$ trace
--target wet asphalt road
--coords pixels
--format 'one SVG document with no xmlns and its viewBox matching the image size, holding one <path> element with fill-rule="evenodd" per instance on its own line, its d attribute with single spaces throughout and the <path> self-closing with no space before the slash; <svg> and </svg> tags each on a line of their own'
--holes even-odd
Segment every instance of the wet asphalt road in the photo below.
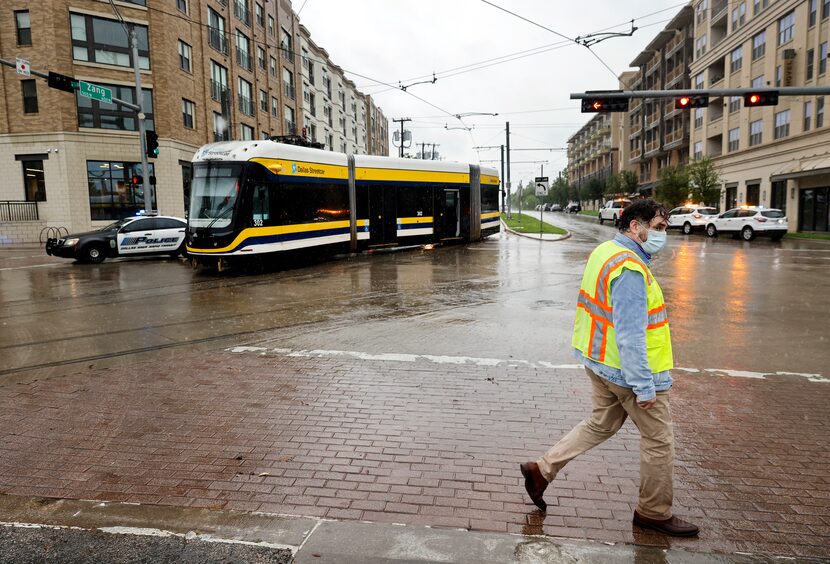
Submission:
<svg viewBox="0 0 830 564">
<path fill-rule="evenodd" d="M 225 346 L 266 342 L 290 348 L 511 358 L 558 363 L 572 362 L 569 343 L 576 296 L 585 260 L 595 245 L 613 236 L 614 229 L 589 218 L 547 213 L 547 218 L 574 233 L 570 239 L 558 242 L 541 242 L 502 234 L 477 244 L 353 257 L 262 274 L 194 272 L 182 259 L 154 258 L 109 260 L 100 265 L 84 265 L 47 256 L 38 248 L 0 249 L 0 376 L 59 375 L 70 365 L 109 366 L 171 356 L 186 350 L 215 350 Z M 830 377 L 827 322 L 830 311 L 830 244 L 820 241 L 786 240 L 776 243 L 761 238 L 752 242 L 671 232 L 667 249 L 652 267 L 667 297 L 677 366 L 702 370 L 800 373 Z"/>
</svg>

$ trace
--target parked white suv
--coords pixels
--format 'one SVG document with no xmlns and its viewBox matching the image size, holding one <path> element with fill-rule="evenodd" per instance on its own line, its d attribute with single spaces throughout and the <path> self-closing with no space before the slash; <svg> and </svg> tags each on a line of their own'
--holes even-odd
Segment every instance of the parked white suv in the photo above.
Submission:
<svg viewBox="0 0 830 564">
<path fill-rule="evenodd" d="M 624 208 L 631 204 L 631 200 L 625 199 L 608 200 L 599 212 L 598 217 L 601 224 L 605 221 L 612 221 L 616 226 L 622 213 Z"/>
<path fill-rule="evenodd" d="M 709 222 L 719 214 L 716 208 L 700 205 L 688 205 L 675 208 L 669 212 L 668 223 L 669 228 L 681 229 L 684 234 L 689 234 L 694 230 L 703 230 Z"/>
<path fill-rule="evenodd" d="M 713 237 L 720 233 L 740 234 L 742 239 L 748 241 L 754 239 L 756 235 L 768 235 L 774 240 L 780 240 L 787 232 L 787 219 L 784 213 L 778 209 L 755 206 L 744 206 L 729 210 L 712 219 L 707 223 L 706 230 L 707 235 Z"/>
</svg>

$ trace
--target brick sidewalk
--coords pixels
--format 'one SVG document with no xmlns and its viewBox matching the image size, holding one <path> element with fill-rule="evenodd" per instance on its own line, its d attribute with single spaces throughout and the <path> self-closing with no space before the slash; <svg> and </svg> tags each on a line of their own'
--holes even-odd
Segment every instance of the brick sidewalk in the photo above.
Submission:
<svg viewBox="0 0 830 564">
<path fill-rule="evenodd" d="M 673 539 L 632 529 L 631 518 L 639 482 L 638 434 L 629 422 L 616 437 L 571 463 L 547 491 L 548 512 L 545 518 L 525 498 L 517 463 L 537 456 L 588 413 L 589 380 L 579 370 L 490 367 L 334 358 L 315 358 L 219 352 L 206 354 L 183 354 L 175 360 L 88 371 L 47 379 L 0 384 L 0 493 L 246 510 L 558 536 L 689 548 L 696 551 L 739 551 L 796 556 L 830 556 L 830 423 L 827 416 L 830 386 L 795 378 L 751 379 L 678 375 L 672 397 L 677 442 L 675 512 L 702 525 L 700 539 Z"/>
</svg>

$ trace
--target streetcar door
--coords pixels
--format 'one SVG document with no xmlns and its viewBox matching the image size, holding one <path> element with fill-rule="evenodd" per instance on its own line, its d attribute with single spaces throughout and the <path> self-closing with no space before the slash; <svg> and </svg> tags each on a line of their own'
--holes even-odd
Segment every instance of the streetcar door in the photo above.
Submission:
<svg viewBox="0 0 830 564">
<path fill-rule="evenodd" d="M 441 238 L 451 238 L 460 236 L 460 203 L 459 190 L 455 189 L 444 189 L 443 204 L 440 217 L 441 230 L 440 234 Z"/>
<path fill-rule="evenodd" d="M 370 246 L 379 245 L 390 245 L 396 243 L 397 233 L 395 186 L 369 186 L 370 208 Z"/>
</svg>

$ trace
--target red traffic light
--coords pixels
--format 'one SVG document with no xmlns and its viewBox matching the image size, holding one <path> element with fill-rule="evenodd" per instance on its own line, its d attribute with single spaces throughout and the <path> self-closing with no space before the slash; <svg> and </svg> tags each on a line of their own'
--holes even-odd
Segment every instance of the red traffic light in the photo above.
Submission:
<svg viewBox="0 0 830 564">
<path fill-rule="evenodd" d="M 142 176 L 140 175 L 133 175 L 131 179 L 132 184 L 137 185 L 143 184 L 144 181 Z"/>
<path fill-rule="evenodd" d="M 683 109 L 707 107 L 709 104 L 709 99 L 707 95 L 697 95 L 695 96 L 682 96 L 675 99 L 675 109 Z"/>
<path fill-rule="evenodd" d="M 749 93 L 744 95 L 744 107 L 751 107 L 777 105 L 778 103 L 779 93 L 776 91 L 772 91 L 766 92 Z"/>
</svg>

